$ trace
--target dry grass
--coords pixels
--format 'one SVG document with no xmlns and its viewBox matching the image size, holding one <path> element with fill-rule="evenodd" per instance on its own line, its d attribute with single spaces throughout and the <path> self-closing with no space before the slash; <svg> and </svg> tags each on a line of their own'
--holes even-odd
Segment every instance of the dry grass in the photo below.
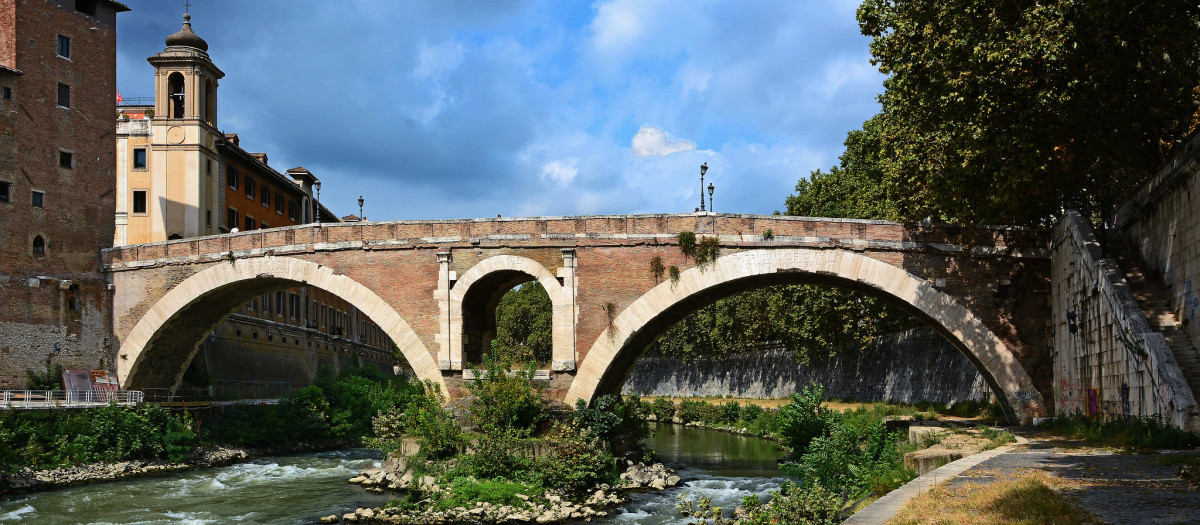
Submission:
<svg viewBox="0 0 1200 525">
<path fill-rule="evenodd" d="M 945 524 L 1016 525 L 1055 524 L 1062 525 L 1099 523 L 1094 517 L 1077 507 L 1055 490 L 1060 486 L 1060 481 L 1042 472 L 1026 472 L 1012 478 L 985 485 L 967 484 L 954 487 L 943 484 L 909 501 L 897 516 L 890 521 L 888 525 Z"/>
</svg>

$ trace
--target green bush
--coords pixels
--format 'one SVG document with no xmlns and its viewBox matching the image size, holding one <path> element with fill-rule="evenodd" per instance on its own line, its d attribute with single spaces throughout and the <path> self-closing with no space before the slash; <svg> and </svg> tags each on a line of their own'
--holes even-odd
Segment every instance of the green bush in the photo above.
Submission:
<svg viewBox="0 0 1200 525">
<path fill-rule="evenodd" d="M 755 404 L 748 404 L 742 408 L 741 418 L 745 423 L 751 424 L 755 422 L 763 412 L 763 408 L 759 405 Z"/>
<path fill-rule="evenodd" d="M 591 435 L 609 443 L 614 448 L 627 449 L 649 436 L 649 424 L 641 410 L 642 404 L 639 396 L 622 397 L 610 394 L 606 394 L 596 398 L 590 407 L 581 400 L 577 401 L 573 416 L 583 429 Z"/>
<path fill-rule="evenodd" d="M 515 494 L 532 495 L 540 493 L 540 488 L 505 480 L 478 480 L 470 478 L 459 477 L 454 479 L 449 485 L 446 497 L 437 502 L 437 507 L 444 510 L 458 507 L 473 508 L 477 502 L 487 502 L 500 505 L 507 505 L 522 508 L 526 506 L 526 502 Z"/>
<path fill-rule="evenodd" d="M 794 452 L 800 452 L 807 449 L 811 441 L 828 433 L 830 420 L 835 414 L 821 404 L 824 393 L 824 385 L 807 385 L 800 394 L 793 393 L 789 403 L 779 409 L 779 431 L 781 435 L 783 444 Z"/>
<path fill-rule="evenodd" d="M 716 424 L 720 422 L 720 407 L 701 400 L 692 400 L 688 399 L 681 402 L 678 410 L 676 414 L 684 424 L 691 422 L 701 422 L 711 424 Z"/>
<path fill-rule="evenodd" d="M 467 441 L 465 434 L 443 406 L 443 399 L 437 385 L 427 380 L 424 384 L 422 395 L 412 397 L 403 414 L 405 434 L 414 438 L 420 446 L 420 453 L 424 458 L 436 460 L 452 457 L 460 452 L 465 448 Z M 382 446 L 389 451 L 398 448 L 399 444 L 393 441 Z M 395 436 L 395 431 L 385 431 L 384 434 Z M 387 420 L 379 420 L 379 424 L 385 424 Z"/>
<path fill-rule="evenodd" d="M 554 423 L 544 440 L 550 451 L 539 463 L 543 486 L 562 491 L 569 494 L 579 494 L 600 483 L 615 483 L 617 477 L 616 464 L 613 456 L 598 439 L 590 435 L 574 421 Z"/>
<path fill-rule="evenodd" d="M 741 404 L 737 401 L 729 401 L 720 406 L 720 420 L 722 423 L 731 424 L 738 422 L 742 416 L 742 409 Z"/>
<path fill-rule="evenodd" d="M 676 413 L 676 406 L 671 400 L 664 398 L 656 398 L 651 406 L 650 413 L 654 414 L 659 421 L 666 422 L 670 422 Z"/>
<path fill-rule="evenodd" d="M 469 384 L 468 389 L 475 398 L 471 406 L 472 421 L 485 433 L 513 429 L 528 435 L 533 431 L 534 427 L 544 419 L 543 385 L 532 381 L 536 365 L 530 362 L 526 368 L 512 376 L 506 374 L 510 362 L 492 359 L 484 355 L 484 371 L 476 370 L 477 378 Z"/>
<path fill-rule="evenodd" d="M 846 498 L 834 490 L 819 486 L 801 489 L 795 486 L 783 493 L 773 495 L 768 504 L 750 510 L 750 523 L 777 523 L 815 525 L 835 525 L 842 522 L 846 518 L 844 509 L 847 503 Z"/>
<path fill-rule="evenodd" d="M 11 471 L 24 467 L 39 469 L 103 461 L 118 461 L 130 459 L 164 459 L 177 462 L 196 447 L 196 440 L 187 420 L 174 416 L 158 405 L 146 405 L 135 408 L 109 405 L 80 411 L 8 412 L 0 416 L 0 436 L 3 440 L 0 462 L 4 469 Z"/>
<path fill-rule="evenodd" d="M 529 478 L 519 474 L 533 470 L 533 461 L 522 445 L 521 433 L 514 429 L 504 429 L 491 432 L 480 436 L 474 447 L 474 451 L 469 455 L 461 456 L 461 461 L 467 470 L 480 479 L 490 479 L 503 478 L 512 479 Z"/>
</svg>

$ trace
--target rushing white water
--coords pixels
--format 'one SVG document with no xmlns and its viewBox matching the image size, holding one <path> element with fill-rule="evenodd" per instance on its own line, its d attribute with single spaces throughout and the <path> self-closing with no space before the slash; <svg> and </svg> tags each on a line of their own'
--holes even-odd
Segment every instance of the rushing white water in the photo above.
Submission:
<svg viewBox="0 0 1200 525">
<path fill-rule="evenodd" d="M 380 506 L 388 497 L 371 493 L 345 482 L 366 466 L 378 461 L 375 453 L 363 449 L 302 455 L 274 457 L 222 468 L 192 471 L 161 477 L 134 479 L 21 496 L 0 500 L 0 524 L 32 524 L 45 525 L 68 524 L 206 524 L 229 523 L 279 524 L 310 524 L 321 516 L 348 512 L 359 506 Z"/>
<path fill-rule="evenodd" d="M 136 524 L 140 525 L 245 523 L 250 524 L 314 524 L 322 516 L 351 512 L 357 507 L 379 507 L 391 497 L 372 493 L 346 481 L 379 459 L 374 452 L 360 449 L 267 458 L 239 465 L 77 487 L 0 499 L 0 525 Z M 631 493 L 629 504 L 611 510 L 607 523 L 637 525 L 688 524 L 675 508 L 679 494 L 710 497 L 715 505 L 731 511 L 749 494 L 766 495 L 783 481 L 775 467 L 779 449 L 771 442 L 714 431 L 659 425 L 647 444 L 685 480 L 681 486 L 662 492 Z"/>
</svg>

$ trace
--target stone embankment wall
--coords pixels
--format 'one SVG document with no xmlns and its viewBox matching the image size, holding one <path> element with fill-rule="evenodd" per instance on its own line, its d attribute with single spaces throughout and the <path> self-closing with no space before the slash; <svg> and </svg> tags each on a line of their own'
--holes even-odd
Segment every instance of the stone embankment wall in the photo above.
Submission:
<svg viewBox="0 0 1200 525">
<path fill-rule="evenodd" d="M 1200 203 L 1192 200 L 1200 191 L 1200 134 L 1196 134 L 1184 147 L 1182 152 L 1145 184 L 1115 214 L 1114 225 L 1138 254 L 1144 270 L 1150 279 L 1156 279 L 1166 286 L 1169 295 L 1170 309 L 1174 312 L 1179 324 L 1178 328 L 1186 332 L 1194 346 L 1200 347 L 1200 212 Z"/>
<path fill-rule="evenodd" d="M 844 352 L 808 367 L 795 362 L 789 349 L 777 347 L 732 356 L 720 361 L 701 361 L 685 362 L 679 357 L 645 356 L 639 360 L 625 385 L 623 392 L 660 396 L 706 396 L 727 395 L 752 398 L 783 398 L 815 381 L 827 385 L 826 397 L 849 400 L 904 402 L 931 401 L 947 403 L 986 399 L 990 391 L 972 363 L 948 341 L 931 329 L 922 328 L 883 337 L 860 352 Z"/>
<path fill-rule="evenodd" d="M 1200 431 L 1200 420 L 1196 402 L 1164 337 L 1150 328 L 1116 263 L 1104 257 L 1091 228 L 1078 212 L 1070 211 L 1055 228 L 1052 252 L 1052 320 L 1054 335 L 1054 383 L 1053 394 L 1056 415 L 1083 414 L 1108 418 L 1132 416 L 1159 416 L 1175 426 Z"/>
</svg>

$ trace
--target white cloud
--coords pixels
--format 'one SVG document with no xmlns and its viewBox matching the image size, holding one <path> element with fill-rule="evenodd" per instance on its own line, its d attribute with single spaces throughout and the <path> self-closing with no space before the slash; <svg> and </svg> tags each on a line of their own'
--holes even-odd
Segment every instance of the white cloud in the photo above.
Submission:
<svg viewBox="0 0 1200 525">
<path fill-rule="evenodd" d="M 696 146 L 693 142 L 686 140 L 679 140 L 672 142 L 664 130 L 653 126 L 642 126 L 633 138 L 631 147 L 633 155 L 637 158 L 643 159 L 651 157 L 664 157 L 678 152 L 695 150 Z"/>
<path fill-rule="evenodd" d="M 564 161 L 551 161 L 543 166 L 541 176 L 543 180 L 551 180 L 561 184 L 569 184 L 575 177 L 578 173 L 578 158 L 571 158 Z"/>
<path fill-rule="evenodd" d="M 419 52 L 418 65 L 414 68 L 413 75 L 418 79 L 429 79 L 443 75 L 457 68 L 462 64 L 464 57 L 464 50 L 458 42 L 448 41 L 431 46 L 423 44 Z"/>
</svg>

